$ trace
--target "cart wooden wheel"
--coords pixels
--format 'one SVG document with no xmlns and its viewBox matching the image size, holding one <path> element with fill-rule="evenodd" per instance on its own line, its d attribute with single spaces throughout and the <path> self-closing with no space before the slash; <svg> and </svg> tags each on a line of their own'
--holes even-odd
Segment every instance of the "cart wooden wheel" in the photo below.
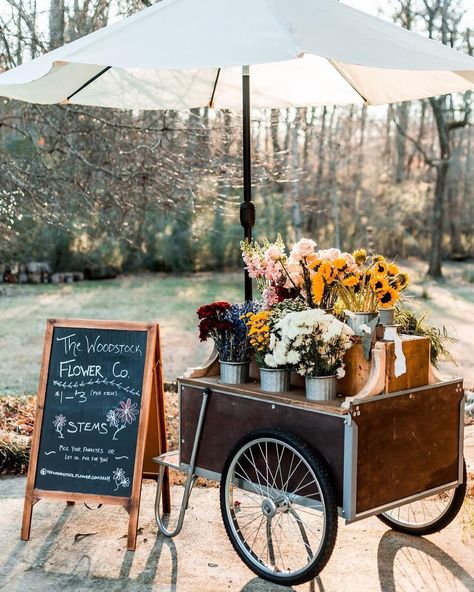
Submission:
<svg viewBox="0 0 474 592">
<path fill-rule="evenodd" d="M 376 516 L 383 522 L 396 531 L 419 536 L 431 534 L 440 531 L 450 523 L 457 515 L 463 503 L 466 491 L 466 466 L 464 461 L 463 483 L 446 491 L 394 508 Z"/>
<path fill-rule="evenodd" d="M 335 492 L 327 468 L 305 443 L 291 434 L 274 429 L 263 429 L 248 434 L 237 444 L 225 463 L 221 479 L 220 499 L 222 516 L 228 536 L 235 550 L 246 565 L 260 577 L 282 585 L 292 585 L 302 583 L 314 578 L 324 567 L 331 555 L 337 535 L 337 510 Z"/>
</svg>

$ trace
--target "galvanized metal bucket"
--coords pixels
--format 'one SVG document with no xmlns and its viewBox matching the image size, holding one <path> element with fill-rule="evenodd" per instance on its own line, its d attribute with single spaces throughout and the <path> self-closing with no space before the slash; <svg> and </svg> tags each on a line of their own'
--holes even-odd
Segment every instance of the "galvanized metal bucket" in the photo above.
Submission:
<svg viewBox="0 0 474 592">
<path fill-rule="evenodd" d="M 306 398 L 310 400 L 319 401 L 335 400 L 337 396 L 337 379 L 335 374 L 331 376 L 315 377 L 305 377 Z"/>
<path fill-rule="evenodd" d="M 260 368 L 260 378 L 261 382 L 260 387 L 262 391 L 269 392 L 284 392 L 289 390 L 290 386 L 290 371 L 285 369 L 272 369 Z"/>
<path fill-rule="evenodd" d="M 352 313 L 355 316 L 351 316 L 346 319 L 346 323 L 354 332 L 355 336 L 363 336 L 365 335 L 361 328 L 362 326 L 367 324 L 378 316 L 378 312 L 356 312 Z"/>
<path fill-rule="evenodd" d="M 380 309 L 379 312 L 379 325 L 386 326 L 391 326 L 395 324 L 395 310 L 394 308 L 390 308 L 388 309 Z"/>
<path fill-rule="evenodd" d="M 243 384 L 249 381 L 249 361 L 241 362 L 228 362 L 220 361 L 220 378 L 222 383 L 229 384 Z"/>
</svg>

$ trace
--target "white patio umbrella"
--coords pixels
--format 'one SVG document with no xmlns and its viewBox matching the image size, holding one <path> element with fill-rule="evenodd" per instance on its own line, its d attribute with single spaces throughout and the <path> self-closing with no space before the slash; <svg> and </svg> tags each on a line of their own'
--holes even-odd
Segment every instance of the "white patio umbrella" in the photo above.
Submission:
<svg viewBox="0 0 474 592">
<path fill-rule="evenodd" d="M 130 109 L 185 109 L 203 106 L 219 108 L 243 108 L 244 201 L 241 207 L 241 221 L 247 238 L 251 238 L 255 215 L 251 195 L 249 68 L 252 65 L 252 104 L 256 107 L 274 107 L 365 102 L 370 105 L 409 100 L 474 89 L 474 58 L 456 51 L 417 34 L 332 0 L 163 0 L 157 4 L 0 75 L 0 95 L 25 101 L 47 104 L 66 103 Z M 251 281 L 246 275 L 245 298 L 251 298 Z"/>
</svg>

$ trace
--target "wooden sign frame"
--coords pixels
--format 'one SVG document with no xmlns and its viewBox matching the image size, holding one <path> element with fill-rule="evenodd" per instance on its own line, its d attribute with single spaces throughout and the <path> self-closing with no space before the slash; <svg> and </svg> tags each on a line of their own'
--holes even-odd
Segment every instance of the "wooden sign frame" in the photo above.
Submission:
<svg viewBox="0 0 474 592">
<path fill-rule="evenodd" d="M 61 500 L 72 506 L 76 502 L 86 502 L 123 506 L 129 515 L 127 550 L 135 550 L 143 478 L 156 478 L 157 473 L 150 459 L 167 451 L 166 423 L 160 341 L 158 324 L 120 321 L 87 320 L 77 319 L 48 319 L 46 328 L 42 359 L 34 425 L 24 504 L 21 532 L 21 540 L 29 540 L 33 507 L 41 498 Z M 147 337 L 139 421 L 137 435 L 133 479 L 130 497 L 123 497 L 61 491 L 42 490 L 35 488 L 39 449 L 43 424 L 43 418 L 54 330 L 56 327 L 132 331 L 147 331 Z M 170 497 L 169 482 L 167 474 L 163 489 L 163 508 L 165 513 L 170 513 Z M 145 450 L 147 454 L 145 466 Z"/>
</svg>

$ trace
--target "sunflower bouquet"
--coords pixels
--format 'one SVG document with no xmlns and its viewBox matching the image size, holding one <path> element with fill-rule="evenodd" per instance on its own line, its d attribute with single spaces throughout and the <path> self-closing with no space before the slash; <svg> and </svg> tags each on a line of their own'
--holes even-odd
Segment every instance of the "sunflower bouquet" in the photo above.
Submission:
<svg viewBox="0 0 474 592">
<path fill-rule="evenodd" d="M 350 269 L 343 269 L 336 282 L 338 296 L 344 307 L 351 312 L 375 312 L 379 309 L 392 308 L 399 299 L 401 293 L 409 284 L 409 277 L 407 273 L 401 272 L 395 263 L 389 262 L 381 255 L 368 255 L 365 249 L 359 249 L 352 254 L 357 267 Z"/>
</svg>

